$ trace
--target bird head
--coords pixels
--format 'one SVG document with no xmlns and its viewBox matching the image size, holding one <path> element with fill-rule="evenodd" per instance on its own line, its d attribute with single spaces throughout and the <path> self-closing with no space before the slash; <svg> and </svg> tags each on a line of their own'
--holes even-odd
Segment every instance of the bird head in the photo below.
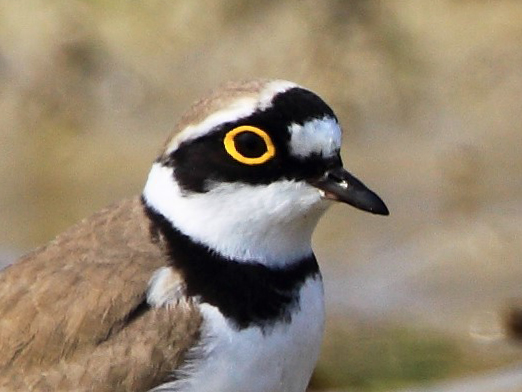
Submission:
<svg viewBox="0 0 522 392">
<path fill-rule="evenodd" d="M 143 199 L 148 206 L 165 217 L 173 226 L 196 241 L 225 256 L 238 260 L 245 260 L 282 265 L 310 255 L 312 233 L 320 217 L 332 202 L 344 203 L 375 214 L 388 215 L 388 210 L 383 201 L 360 181 L 344 169 L 340 155 L 341 139 L 341 127 L 332 109 L 316 94 L 291 82 L 276 80 L 256 80 L 240 83 L 229 83 L 193 105 L 182 118 L 175 133 L 167 142 L 161 154 L 152 167 L 143 194 Z"/>
</svg>

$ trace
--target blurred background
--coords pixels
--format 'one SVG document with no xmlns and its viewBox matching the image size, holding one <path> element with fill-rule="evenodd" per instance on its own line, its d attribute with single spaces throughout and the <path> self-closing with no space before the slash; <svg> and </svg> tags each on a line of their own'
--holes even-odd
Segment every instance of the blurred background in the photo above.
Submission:
<svg viewBox="0 0 522 392">
<path fill-rule="evenodd" d="M 313 89 L 334 108 L 344 128 L 344 165 L 387 201 L 392 216 L 379 218 L 344 206 L 335 206 L 322 221 L 314 237 L 315 250 L 322 265 L 328 305 L 328 321 L 323 354 L 310 387 L 316 391 L 353 391 L 522 392 L 522 277 L 522 2 L 515 0 L 334 0 L 244 1 L 236 0 L 176 1 L 0 0 L 0 264 L 4 265 L 34 247 L 44 244 L 70 225 L 115 200 L 140 193 L 153 160 L 181 114 L 196 99 L 226 80 L 260 77 L 289 79 Z"/>
</svg>

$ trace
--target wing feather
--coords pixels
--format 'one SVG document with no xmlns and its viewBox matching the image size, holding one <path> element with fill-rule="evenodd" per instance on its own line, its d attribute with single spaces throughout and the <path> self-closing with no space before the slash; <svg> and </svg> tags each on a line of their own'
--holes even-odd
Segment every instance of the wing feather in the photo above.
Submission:
<svg viewBox="0 0 522 392">
<path fill-rule="evenodd" d="M 148 283 L 155 270 L 169 264 L 161 240 L 150 233 L 148 222 L 138 197 L 105 209 L 70 229 L 45 246 L 27 255 L 0 273 L 0 391 L 58 391 L 62 390 L 93 391 L 145 391 L 165 380 L 179 364 L 185 351 L 197 342 L 201 317 L 195 307 L 188 301 L 182 301 L 177 306 L 149 309 L 145 303 Z"/>
</svg>

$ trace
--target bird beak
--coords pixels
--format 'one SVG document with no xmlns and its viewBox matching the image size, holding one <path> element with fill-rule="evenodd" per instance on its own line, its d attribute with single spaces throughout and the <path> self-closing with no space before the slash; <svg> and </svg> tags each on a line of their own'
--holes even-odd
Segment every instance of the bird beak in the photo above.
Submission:
<svg viewBox="0 0 522 392">
<path fill-rule="evenodd" d="M 366 187 L 363 183 L 341 167 L 336 167 L 325 172 L 323 176 L 317 179 L 310 180 L 309 183 L 320 190 L 323 198 L 346 203 L 351 205 L 359 209 L 376 214 L 383 215 L 389 215 L 389 211 L 387 207 L 380 197 Z"/>
</svg>

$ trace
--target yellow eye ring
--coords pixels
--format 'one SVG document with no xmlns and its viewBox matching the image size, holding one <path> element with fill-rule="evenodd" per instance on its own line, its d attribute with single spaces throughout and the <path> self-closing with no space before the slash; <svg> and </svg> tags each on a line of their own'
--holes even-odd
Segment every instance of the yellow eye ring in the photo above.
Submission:
<svg viewBox="0 0 522 392">
<path fill-rule="evenodd" d="M 244 125 L 245 126 L 240 126 L 233 129 L 226 134 L 224 140 L 224 145 L 227 153 L 239 162 L 249 165 L 257 165 L 265 163 L 275 155 L 275 148 L 269 135 L 264 131 L 254 126 Z M 240 153 L 236 147 L 235 136 L 245 132 L 250 132 L 255 134 L 261 138 L 264 142 L 267 150 L 261 155 L 257 157 L 247 157 Z"/>
</svg>

